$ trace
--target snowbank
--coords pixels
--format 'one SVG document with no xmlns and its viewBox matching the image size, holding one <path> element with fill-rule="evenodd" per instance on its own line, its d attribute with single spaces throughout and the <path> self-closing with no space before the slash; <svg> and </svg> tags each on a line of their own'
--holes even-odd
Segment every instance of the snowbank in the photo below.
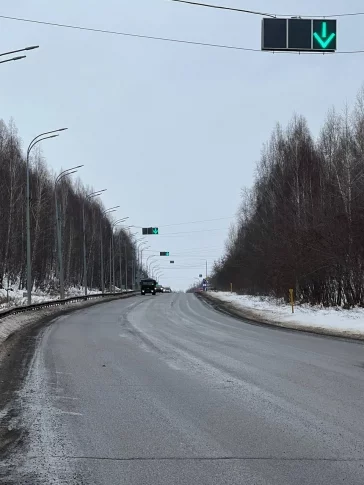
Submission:
<svg viewBox="0 0 364 485">
<path fill-rule="evenodd" d="M 299 328 L 307 330 L 322 331 L 322 333 L 327 333 L 346 336 L 357 336 L 364 339 L 364 309 L 356 308 L 348 310 L 344 310 L 340 308 L 330 308 L 314 307 L 307 305 L 295 306 L 295 312 L 293 315 L 291 306 L 283 301 L 267 297 L 258 297 L 247 295 L 238 295 L 234 293 L 224 292 L 208 292 L 209 296 L 231 304 L 236 309 L 250 313 L 263 321 L 291 328 Z"/>
<path fill-rule="evenodd" d="M 32 325 L 38 321 L 40 317 L 43 317 L 54 314 L 58 311 L 59 313 L 59 307 L 52 308 L 48 308 L 35 313 L 31 312 L 20 313 L 15 315 L 11 315 L 0 320 L 0 345 L 11 335 L 16 332 L 28 325 Z"/>
<path fill-rule="evenodd" d="M 0 289 L 0 311 L 16 306 L 22 306 L 27 305 L 27 297 L 22 295 L 27 291 L 20 290 L 14 286 L 10 292 L 9 290 L 9 305 L 7 299 L 7 293 L 5 289 Z M 52 294 L 44 292 L 37 290 L 36 292 L 32 292 L 32 303 L 35 304 L 41 303 L 47 301 L 51 301 L 59 299 L 59 294 Z M 77 288 L 73 287 L 66 290 L 65 298 L 84 295 L 84 287 Z M 100 290 L 96 289 L 88 290 L 88 295 L 100 293 Z"/>
<path fill-rule="evenodd" d="M 25 312 L 7 316 L 0 319 L 0 345 L 12 334 L 30 325 L 37 323 L 41 318 L 48 317 L 52 317 L 56 318 L 67 310 L 75 310 L 85 308 L 98 303 L 110 301 L 108 298 L 104 299 L 100 298 L 87 301 L 77 301 L 67 304 L 64 306 L 56 306 L 44 308 L 36 311 Z M 50 301 L 49 294 L 47 297 L 43 297 L 43 301 Z M 99 291 L 92 292 L 88 294 L 99 293 Z M 73 295 L 78 295 L 78 292 Z M 113 297 L 109 298 L 113 300 Z"/>
</svg>

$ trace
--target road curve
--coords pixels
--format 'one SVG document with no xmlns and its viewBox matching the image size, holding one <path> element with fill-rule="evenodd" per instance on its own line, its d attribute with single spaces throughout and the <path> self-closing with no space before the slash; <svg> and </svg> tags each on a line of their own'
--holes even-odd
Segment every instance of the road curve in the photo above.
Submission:
<svg viewBox="0 0 364 485">
<path fill-rule="evenodd" d="M 0 467 L 2 482 L 8 484 L 177 485 L 293 485 L 333 485 L 337 484 L 364 485 L 364 345 L 358 343 L 251 325 L 218 313 L 191 294 L 164 294 L 113 302 L 82 310 L 61 318 L 40 333 L 29 373 L 13 405 L 14 425 L 22 428 L 22 440 Z"/>
</svg>

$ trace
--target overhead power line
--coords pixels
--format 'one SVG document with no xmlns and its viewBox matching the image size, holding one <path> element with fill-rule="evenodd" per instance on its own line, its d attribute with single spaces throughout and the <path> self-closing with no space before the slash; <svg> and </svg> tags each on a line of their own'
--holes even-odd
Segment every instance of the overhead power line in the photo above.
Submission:
<svg viewBox="0 0 364 485">
<path fill-rule="evenodd" d="M 166 237 L 170 236 L 186 234 L 186 235 L 190 234 L 199 233 L 209 232 L 220 231 L 225 231 L 229 229 L 230 228 L 219 228 L 217 229 L 208 229 L 192 231 L 184 231 L 172 233 L 161 234 L 160 233 L 158 237 Z"/>
<path fill-rule="evenodd" d="M 189 40 L 158 36 L 153 36 L 142 34 L 110 30 L 106 29 L 94 28 L 84 26 L 51 22 L 12 16 L 0 15 L 0 19 L 29 23 L 67 29 L 73 30 L 84 31 L 102 34 L 135 38 L 173 43 L 206 47 L 235 51 L 251 52 L 265 54 L 275 54 L 308 55 L 328 55 L 326 52 L 297 52 L 264 51 L 259 48 L 252 48 L 234 45 L 222 44 L 194 41 Z M 364 49 L 360 50 L 344 51 L 337 51 L 334 53 L 330 53 L 329 55 L 352 54 L 360 54 L 364 53 Z M 341 14 L 341 16 L 356 15 L 364 15 L 364 11 L 363 13 Z M 321 17 L 315 16 L 318 18 L 323 18 Z"/>
<path fill-rule="evenodd" d="M 356 12 L 336 14 L 324 15 L 319 16 L 317 15 L 309 15 L 287 14 L 267 13 L 231 7 L 224 6 L 213 4 L 196 2 L 188 0 L 172 0 L 170 1 L 181 3 L 210 8 L 217 9 L 234 11 L 249 14 L 261 16 L 266 16 L 274 18 L 281 17 L 289 17 L 312 18 L 334 18 L 352 16 L 360 16 L 364 15 L 364 12 Z"/>
<path fill-rule="evenodd" d="M 37 24 L 61 28 L 105 34 L 145 39 L 150 40 L 193 45 L 210 47 L 224 49 L 257 52 L 261 52 L 261 49 L 247 48 L 239 46 L 220 44 L 202 42 L 158 36 L 154 36 L 111 30 L 87 27 L 83 26 L 59 23 L 43 21 L 34 19 L 29 19 L 25 18 L 0 15 L 0 18 L 8 20 Z"/>
<path fill-rule="evenodd" d="M 165 225 L 159 225 L 159 227 L 169 227 L 174 226 L 185 225 L 201 223 L 216 221 L 231 219 L 234 219 L 234 216 L 228 216 L 230 217 L 217 218 L 213 219 L 209 219 L 194 221 L 178 223 L 176 223 Z"/>
<path fill-rule="evenodd" d="M 171 0 L 171 1 L 188 4 L 196 6 L 200 6 L 210 8 L 225 10 L 235 11 L 243 13 L 251 14 L 261 16 L 277 17 L 273 14 L 260 12 L 243 9 L 236 8 L 217 5 L 202 3 L 195 2 L 187 0 Z"/>
</svg>

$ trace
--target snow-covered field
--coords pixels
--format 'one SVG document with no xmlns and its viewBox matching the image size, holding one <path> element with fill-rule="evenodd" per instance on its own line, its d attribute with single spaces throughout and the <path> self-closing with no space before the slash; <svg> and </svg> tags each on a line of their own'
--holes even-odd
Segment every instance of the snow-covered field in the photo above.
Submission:
<svg viewBox="0 0 364 485">
<path fill-rule="evenodd" d="M 226 292 L 212 292 L 208 295 L 230 303 L 238 309 L 251 312 L 258 318 L 285 326 L 294 327 L 300 327 L 306 329 L 322 329 L 331 332 L 346 334 L 353 334 L 364 337 L 364 309 L 358 308 L 347 310 L 339 308 L 330 308 L 314 307 L 307 305 L 303 305 L 295 306 L 293 315 L 291 306 L 283 301 L 268 297 L 259 297 L 247 295 L 238 295 L 234 293 Z"/>
</svg>

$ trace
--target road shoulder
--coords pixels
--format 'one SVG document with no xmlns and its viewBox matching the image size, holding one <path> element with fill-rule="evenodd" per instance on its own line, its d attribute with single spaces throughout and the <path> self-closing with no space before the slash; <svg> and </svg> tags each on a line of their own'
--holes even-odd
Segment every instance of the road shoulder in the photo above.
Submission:
<svg viewBox="0 0 364 485">
<path fill-rule="evenodd" d="M 0 325 L 6 325 L 10 319 L 17 319 L 16 325 L 10 325 L 8 335 L 0 341 L 0 456 L 0 460 L 6 456 L 22 439 L 22 431 L 12 424 L 17 421 L 19 411 L 12 405 L 27 375 L 30 363 L 38 342 L 44 329 L 62 316 L 94 306 L 108 303 L 121 298 L 113 298 L 94 300 L 72 304 L 62 307 L 57 306 L 43 309 L 36 312 L 27 312 L 8 317 L 0 321 Z"/>
<path fill-rule="evenodd" d="M 267 326 L 278 329 L 284 329 L 313 334 L 360 341 L 364 342 L 364 337 L 362 333 L 358 333 L 353 331 L 349 331 L 333 329 L 292 322 L 282 322 L 272 318 L 262 315 L 262 312 L 248 308 L 239 307 L 230 302 L 224 301 L 216 297 L 210 292 L 203 292 L 199 293 L 196 293 L 196 296 L 208 304 L 216 310 L 222 313 L 227 314 L 235 318 L 254 325 Z"/>
</svg>

